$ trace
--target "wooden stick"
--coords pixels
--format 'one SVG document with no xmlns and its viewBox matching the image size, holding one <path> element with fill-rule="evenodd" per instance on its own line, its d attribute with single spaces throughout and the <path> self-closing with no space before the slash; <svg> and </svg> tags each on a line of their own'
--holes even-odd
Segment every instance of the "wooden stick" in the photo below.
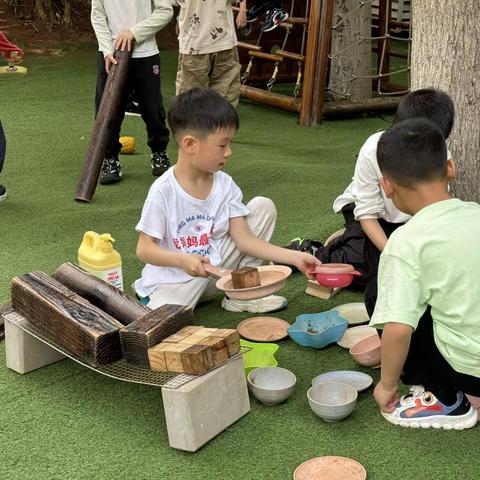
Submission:
<svg viewBox="0 0 480 480">
<path fill-rule="evenodd" d="M 101 279 L 73 264 L 68 262 L 61 265 L 52 276 L 57 280 L 97 307 L 100 308 L 123 324 L 126 325 L 142 317 L 151 311 L 149 308 L 141 304 L 120 290 Z"/>
<path fill-rule="evenodd" d="M 302 104 L 300 99 L 290 96 L 266 91 L 262 89 L 250 86 L 242 85 L 240 88 L 240 93 L 242 97 L 257 102 L 274 107 L 293 112 L 300 112 Z"/>
<path fill-rule="evenodd" d="M 130 51 L 115 51 L 115 58 L 119 64 L 110 66 L 110 71 L 96 118 L 83 168 L 77 188 L 74 200 L 90 203 L 94 195 L 100 172 L 107 147 L 112 135 L 112 121 L 117 113 L 119 107 L 128 73 L 129 63 L 133 50 L 133 46 Z"/>
</svg>

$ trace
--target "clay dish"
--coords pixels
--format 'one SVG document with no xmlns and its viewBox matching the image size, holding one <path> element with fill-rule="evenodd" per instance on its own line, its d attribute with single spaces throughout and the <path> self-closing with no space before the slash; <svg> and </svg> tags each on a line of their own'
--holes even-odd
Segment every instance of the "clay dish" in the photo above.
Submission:
<svg viewBox="0 0 480 480">
<path fill-rule="evenodd" d="M 337 456 L 325 456 L 311 459 L 301 464 L 295 471 L 293 476 L 294 480 L 364 480 L 368 477 L 365 469 L 361 464 L 354 460 L 349 458 Z"/>
<path fill-rule="evenodd" d="M 290 325 L 289 323 L 279 318 L 266 316 L 260 317 L 253 317 L 240 322 L 237 328 L 238 331 L 241 336 L 249 340 L 259 342 L 271 342 L 280 340 L 288 336 L 287 330 Z"/>
</svg>

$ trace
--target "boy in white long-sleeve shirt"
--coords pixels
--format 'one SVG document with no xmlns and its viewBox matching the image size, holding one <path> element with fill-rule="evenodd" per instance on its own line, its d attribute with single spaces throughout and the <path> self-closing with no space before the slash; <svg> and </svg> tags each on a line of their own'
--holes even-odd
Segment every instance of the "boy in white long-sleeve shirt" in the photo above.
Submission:
<svg viewBox="0 0 480 480">
<path fill-rule="evenodd" d="M 377 144 L 383 132 L 377 132 L 369 137 L 361 148 L 357 159 L 353 180 L 343 193 L 334 201 L 333 208 L 336 213 L 343 213 L 346 229 L 344 233 L 324 248 L 319 242 L 295 238 L 288 247 L 315 254 L 323 263 L 348 263 L 354 265 L 356 269 L 362 272 L 362 276 L 356 277 L 352 285 L 353 289 L 363 290 L 377 276 L 379 257 L 387 242 L 388 237 L 400 226 L 409 220 L 410 216 L 398 210 L 382 189 L 380 183 L 382 176 L 377 159 Z M 453 125 L 454 109 L 452 101 L 446 93 L 433 89 L 421 89 L 412 92 L 403 98 L 395 115 L 394 124 L 413 118 L 427 118 L 439 127 L 447 140 Z M 371 285 L 376 292 L 376 281 Z"/>
<path fill-rule="evenodd" d="M 133 88 L 137 96 L 140 113 L 146 125 L 149 146 L 151 150 L 151 166 L 153 176 L 160 176 L 171 166 L 166 150 L 169 139 L 169 131 L 166 125 L 160 86 L 160 63 L 159 52 L 154 35 L 169 23 L 173 15 L 173 11 L 170 0 L 138 0 L 134 2 L 127 0 L 92 0 L 91 20 L 99 46 L 96 95 L 95 101 L 97 113 L 100 104 L 111 65 L 117 63 L 114 57 L 114 50 L 133 49 L 127 80 L 117 114 L 114 120 L 113 134 L 108 144 L 100 176 L 100 184 L 107 184 L 119 182 L 122 176 L 121 166 L 118 157 L 121 147 L 119 137 L 129 90 Z"/>
</svg>

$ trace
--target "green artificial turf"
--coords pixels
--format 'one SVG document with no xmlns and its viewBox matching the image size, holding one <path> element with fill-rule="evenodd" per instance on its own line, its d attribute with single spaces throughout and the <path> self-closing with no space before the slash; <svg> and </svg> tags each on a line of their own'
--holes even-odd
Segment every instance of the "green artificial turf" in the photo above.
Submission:
<svg viewBox="0 0 480 480">
<path fill-rule="evenodd" d="M 378 372 L 359 368 L 346 351 L 334 345 L 319 351 L 301 348 L 289 340 L 283 340 L 277 355 L 279 365 L 294 371 L 298 380 L 295 392 L 285 404 L 268 408 L 251 399 L 252 411 L 195 454 L 173 450 L 168 446 L 160 389 L 112 380 L 67 360 L 22 376 L 4 368 L 4 342 L 0 342 L 0 479 L 203 479 L 290 479 L 297 464 L 319 455 L 342 455 L 356 459 L 366 467 L 369 479 L 478 479 L 480 472 L 477 459 L 480 429 L 460 432 L 404 429 L 390 425 L 380 416 L 370 391 L 360 395 L 358 405 L 350 418 L 331 425 L 314 416 L 305 397 L 312 377 L 332 369 L 361 369 L 378 378 Z M 121 184 L 97 188 L 93 204 L 74 203 L 73 197 L 92 129 L 96 55 L 94 45 L 64 48 L 65 57 L 27 57 L 28 78 L 0 76 L 0 114 L 8 140 L 7 160 L 0 181 L 8 187 L 9 197 L 0 207 L 0 303 L 8 302 L 10 277 L 37 269 L 52 273 L 62 262 L 75 260 L 84 231 L 111 232 L 123 259 L 124 282 L 127 286 L 140 274 L 141 264 L 135 257 L 136 234 L 133 230 L 152 179 L 143 123 L 139 118 L 126 118 L 122 133 L 137 137 L 137 154 L 122 158 L 125 176 Z M 341 226 L 343 220 L 332 212 L 331 203 L 350 181 L 358 149 L 369 134 L 388 126 L 389 119 L 377 117 L 329 121 L 314 129 L 300 128 L 295 115 L 242 102 L 239 108 L 241 127 L 234 144 L 234 154 L 226 168 L 244 191 L 245 201 L 259 194 L 273 198 L 278 208 L 278 225 L 273 241 L 282 244 L 298 234 L 323 239 Z M 282 292 L 290 301 L 288 309 L 277 315 L 292 323 L 298 314 L 322 311 L 341 303 L 360 300 L 361 296 L 344 291 L 328 302 L 305 296 L 305 278 L 295 274 Z M 221 296 L 196 310 L 196 324 L 232 328 L 249 315 L 228 313 L 220 309 Z M 176 61 L 174 53 L 163 52 L 163 92 L 166 98 L 173 94 Z M 172 158 L 177 158 L 173 144 L 168 147 Z"/>
</svg>

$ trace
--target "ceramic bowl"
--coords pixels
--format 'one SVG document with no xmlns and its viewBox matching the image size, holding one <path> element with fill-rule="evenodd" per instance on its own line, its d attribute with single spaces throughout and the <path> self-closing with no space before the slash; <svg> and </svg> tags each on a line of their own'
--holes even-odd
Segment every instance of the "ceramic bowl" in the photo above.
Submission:
<svg viewBox="0 0 480 480">
<path fill-rule="evenodd" d="M 374 368 L 379 367 L 381 362 L 381 341 L 379 335 L 375 334 L 359 341 L 352 346 L 349 351 L 354 360 L 361 365 Z"/>
<path fill-rule="evenodd" d="M 278 364 L 274 356 L 275 352 L 279 349 L 278 345 L 271 343 L 259 343 L 249 342 L 242 339 L 240 341 L 241 346 L 248 347 L 252 349 L 243 354 L 243 358 L 245 373 L 247 374 L 255 368 L 264 367 L 276 367 Z"/>
<path fill-rule="evenodd" d="M 322 382 L 313 386 L 308 390 L 307 395 L 310 407 L 317 416 L 328 422 L 333 422 L 341 420 L 349 416 L 354 409 L 357 401 L 358 394 L 356 389 L 350 385 L 337 382 Z"/>
<path fill-rule="evenodd" d="M 337 342 L 343 335 L 347 327 L 348 323 L 346 319 L 340 316 L 337 311 L 328 311 L 314 314 L 304 314 L 297 317 L 295 323 L 288 328 L 288 335 L 298 344 L 305 347 L 322 348 L 329 344 Z"/>
<path fill-rule="evenodd" d="M 247 376 L 248 387 L 251 393 L 261 402 L 266 405 L 274 405 L 285 401 L 290 396 L 294 389 L 296 382 L 296 376 L 289 370 L 279 367 L 266 367 L 253 369 Z"/>
</svg>

